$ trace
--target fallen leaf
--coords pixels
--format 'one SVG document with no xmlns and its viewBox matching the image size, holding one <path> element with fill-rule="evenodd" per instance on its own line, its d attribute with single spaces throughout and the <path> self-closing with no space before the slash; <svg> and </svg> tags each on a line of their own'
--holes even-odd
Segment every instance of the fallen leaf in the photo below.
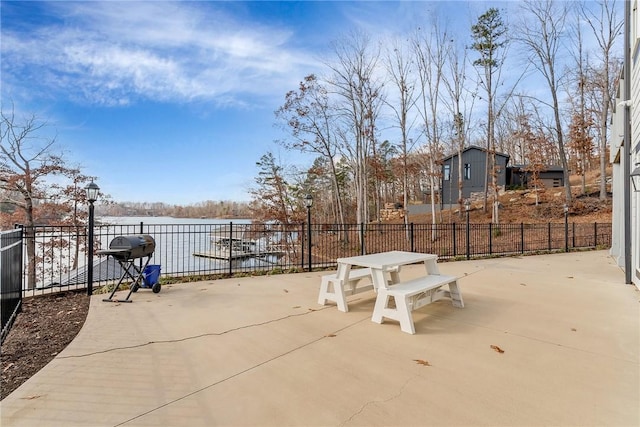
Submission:
<svg viewBox="0 0 640 427">
<path fill-rule="evenodd" d="M 5 372 L 13 366 L 14 366 L 14 363 L 10 363 L 3 369 L 3 373 Z"/>
<path fill-rule="evenodd" d="M 504 354 L 504 350 L 503 350 L 499 347 L 495 345 L 491 345 L 490 348 L 491 348 L 497 352 L 502 354 L 503 352 Z"/>
<path fill-rule="evenodd" d="M 575 328 L 571 328 L 571 331 L 575 331 L 574 332 L 578 330 Z"/>
<path fill-rule="evenodd" d="M 522 283 L 519 284 L 522 286 L 528 286 L 526 284 Z"/>
<path fill-rule="evenodd" d="M 286 293 L 290 292 L 286 289 L 282 290 Z"/>
<path fill-rule="evenodd" d="M 575 278 L 572 276 L 567 276 L 567 278 L 571 279 Z"/>
<path fill-rule="evenodd" d="M 428 361 L 420 359 L 414 359 L 414 361 L 418 364 L 425 366 L 432 366 Z"/>
<path fill-rule="evenodd" d="M 325 337 L 336 337 L 336 335 L 334 334 L 327 334 L 329 335 L 325 335 Z"/>
</svg>

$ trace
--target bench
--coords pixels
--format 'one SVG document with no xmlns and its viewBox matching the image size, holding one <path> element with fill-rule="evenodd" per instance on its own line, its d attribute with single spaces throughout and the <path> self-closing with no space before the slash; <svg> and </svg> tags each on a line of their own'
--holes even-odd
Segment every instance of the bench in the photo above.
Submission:
<svg viewBox="0 0 640 427">
<path fill-rule="evenodd" d="M 399 321 L 402 331 L 415 335 L 415 329 L 412 315 L 412 311 L 445 297 L 451 298 L 454 307 L 460 308 L 464 307 L 462 296 L 457 283 L 457 278 L 453 276 L 436 274 L 430 274 L 426 276 L 389 286 L 384 289 L 379 289 L 372 318 L 372 322 L 383 323 L 383 317 Z M 390 298 L 394 299 L 395 307 L 389 307 Z M 448 291 L 440 288 L 446 285 L 450 287 Z"/>
<path fill-rule="evenodd" d="M 348 312 L 348 307 L 346 303 L 346 295 L 352 295 L 358 293 L 365 292 L 373 289 L 373 282 L 364 286 L 358 286 L 359 282 L 364 278 L 371 277 L 371 270 L 368 268 L 350 270 L 348 274 L 348 283 L 343 287 L 338 278 L 338 273 L 331 274 L 322 276 L 321 286 L 318 300 L 318 304 L 325 305 L 327 301 L 331 301 L 336 302 L 339 310 L 344 312 Z"/>
</svg>

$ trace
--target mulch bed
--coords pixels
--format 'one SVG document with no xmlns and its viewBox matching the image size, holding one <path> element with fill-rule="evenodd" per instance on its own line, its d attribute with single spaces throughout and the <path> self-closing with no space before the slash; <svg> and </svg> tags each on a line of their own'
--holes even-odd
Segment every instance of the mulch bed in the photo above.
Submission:
<svg viewBox="0 0 640 427">
<path fill-rule="evenodd" d="M 1 365 L 0 401 L 8 395 L 47 364 L 71 342 L 82 328 L 88 312 L 90 299 L 85 292 L 75 291 L 32 297 L 23 299 L 22 311 L 17 317 L 10 331 L 2 345 L 0 353 Z"/>
</svg>

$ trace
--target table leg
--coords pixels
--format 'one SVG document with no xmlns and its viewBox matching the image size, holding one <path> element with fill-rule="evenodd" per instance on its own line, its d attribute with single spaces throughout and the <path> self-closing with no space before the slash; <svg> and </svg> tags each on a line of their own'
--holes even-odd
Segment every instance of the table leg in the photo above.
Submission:
<svg viewBox="0 0 640 427">
<path fill-rule="evenodd" d="M 389 271 L 390 276 L 391 280 L 391 285 L 400 283 L 400 276 L 399 274 L 400 270 L 400 266 L 398 266 L 398 267 L 394 269 Z"/>
<path fill-rule="evenodd" d="M 430 259 L 425 261 L 425 265 L 426 271 L 428 275 L 438 275 L 440 274 L 436 259 Z"/>
<path fill-rule="evenodd" d="M 387 288 L 387 284 L 385 275 L 385 271 L 381 269 L 371 268 L 372 280 L 375 292 L 382 288 Z M 392 277 L 392 280 L 394 280 L 394 273 L 391 273 Z"/>
</svg>

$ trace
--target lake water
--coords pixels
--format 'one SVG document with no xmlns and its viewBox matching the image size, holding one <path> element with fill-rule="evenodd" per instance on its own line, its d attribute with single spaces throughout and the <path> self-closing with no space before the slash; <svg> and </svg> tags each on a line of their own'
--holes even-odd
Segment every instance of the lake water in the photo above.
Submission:
<svg viewBox="0 0 640 427">
<path fill-rule="evenodd" d="M 133 234 L 148 234 L 154 238 L 156 245 L 155 251 L 149 264 L 160 264 L 162 269 L 162 274 L 172 275 L 179 274 L 207 274 L 246 270 L 272 266 L 278 260 L 271 257 L 260 259 L 250 258 L 231 261 L 198 256 L 194 256 L 195 253 L 206 253 L 212 250 L 212 236 L 228 235 L 230 227 L 238 230 L 242 225 L 251 224 L 249 219 L 204 219 L 161 217 L 97 217 L 95 232 L 96 240 L 100 242 L 100 249 L 108 249 L 111 241 L 115 236 Z"/>
</svg>

